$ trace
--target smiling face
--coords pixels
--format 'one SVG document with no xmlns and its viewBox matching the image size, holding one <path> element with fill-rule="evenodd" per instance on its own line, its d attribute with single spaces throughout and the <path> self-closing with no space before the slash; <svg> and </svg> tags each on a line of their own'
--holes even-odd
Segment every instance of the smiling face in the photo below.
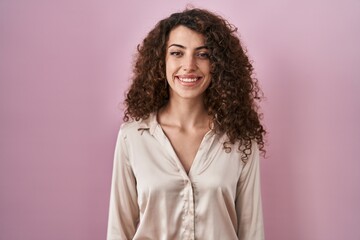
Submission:
<svg viewBox="0 0 360 240">
<path fill-rule="evenodd" d="M 167 44 L 166 57 L 165 61 L 166 63 L 166 75 L 168 83 L 170 87 L 170 98 L 180 97 L 181 98 L 202 100 L 203 94 L 211 82 L 209 51 L 205 44 L 205 40 L 203 35 L 184 26 L 181 25 L 176 27 L 170 32 Z"/>
</svg>

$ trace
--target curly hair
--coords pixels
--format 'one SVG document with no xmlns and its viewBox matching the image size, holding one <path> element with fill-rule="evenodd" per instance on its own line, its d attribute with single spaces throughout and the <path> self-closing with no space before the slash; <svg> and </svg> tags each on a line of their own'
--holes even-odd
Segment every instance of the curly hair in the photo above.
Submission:
<svg viewBox="0 0 360 240">
<path fill-rule="evenodd" d="M 175 13 L 160 21 L 148 34 L 141 44 L 137 48 L 138 52 L 135 58 L 133 71 L 132 84 L 126 95 L 124 121 L 146 119 L 152 112 L 156 112 L 169 101 L 169 92 L 168 85 L 163 82 L 166 81 L 165 63 L 166 47 L 170 31 L 177 26 L 182 25 L 199 33 L 205 37 L 205 44 L 210 52 L 211 76 L 211 82 L 204 95 L 204 105 L 208 113 L 213 119 L 215 132 L 227 133 L 228 140 L 223 143 L 224 151 L 231 152 L 231 145 L 239 140 L 239 150 L 243 152 L 242 161 L 246 161 L 251 153 L 252 141 L 256 141 L 262 153 L 265 154 L 264 145 L 264 137 L 266 133 L 260 121 L 261 117 L 257 103 L 262 99 L 262 92 L 259 87 L 257 79 L 253 77 L 253 67 L 248 58 L 236 33 L 238 29 L 222 17 L 206 10 L 194 8 Z"/>
</svg>

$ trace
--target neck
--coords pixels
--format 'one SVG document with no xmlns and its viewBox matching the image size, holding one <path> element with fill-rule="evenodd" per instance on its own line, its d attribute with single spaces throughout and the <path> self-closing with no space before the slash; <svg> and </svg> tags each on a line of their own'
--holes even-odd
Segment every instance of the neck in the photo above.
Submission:
<svg viewBox="0 0 360 240">
<path fill-rule="evenodd" d="M 160 123 L 163 124 L 175 125 L 181 128 L 186 128 L 203 127 L 209 125 L 209 117 L 205 108 L 202 100 L 186 99 L 180 99 L 170 98 L 168 103 L 159 113 L 160 119 Z"/>
</svg>

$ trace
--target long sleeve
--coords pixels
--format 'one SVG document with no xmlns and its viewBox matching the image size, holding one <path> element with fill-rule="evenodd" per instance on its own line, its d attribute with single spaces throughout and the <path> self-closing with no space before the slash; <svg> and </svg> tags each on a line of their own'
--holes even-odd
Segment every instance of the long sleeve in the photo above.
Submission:
<svg viewBox="0 0 360 240">
<path fill-rule="evenodd" d="M 239 181 L 237 188 L 236 210 L 237 214 L 238 222 L 238 240 L 264 240 L 264 231 L 262 211 L 260 179 L 259 154 L 259 150 L 257 144 L 253 141 L 252 152 L 244 166 Z"/>
<path fill-rule="evenodd" d="M 120 129 L 117 140 L 114 157 L 112 181 L 111 188 L 108 223 L 107 236 L 107 240 L 117 240 L 132 239 L 135 233 L 139 216 L 139 212 L 137 202 L 136 180 L 130 165 L 126 145 L 126 138 Z"/>
</svg>

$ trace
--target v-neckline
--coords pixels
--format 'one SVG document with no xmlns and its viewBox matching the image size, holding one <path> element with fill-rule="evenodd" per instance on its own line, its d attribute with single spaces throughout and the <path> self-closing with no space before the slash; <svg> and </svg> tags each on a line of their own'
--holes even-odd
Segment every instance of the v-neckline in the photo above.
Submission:
<svg viewBox="0 0 360 240">
<path fill-rule="evenodd" d="M 166 143 L 171 151 L 171 153 L 176 161 L 176 163 L 181 170 L 185 173 L 188 178 L 193 171 L 195 171 L 193 169 L 195 168 L 198 161 L 199 155 L 202 149 L 203 149 L 202 145 L 204 144 L 204 141 L 207 137 L 212 131 L 212 129 L 208 130 L 204 135 L 202 138 L 198 148 L 197 149 L 194 158 L 191 163 L 189 170 L 187 172 L 184 166 L 176 152 L 175 149 L 170 140 L 167 136 L 165 132 L 159 122 L 156 120 L 157 127 L 158 127 L 160 131 L 163 136 L 162 136 L 165 140 L 165 145 Z"/>
</svg>

